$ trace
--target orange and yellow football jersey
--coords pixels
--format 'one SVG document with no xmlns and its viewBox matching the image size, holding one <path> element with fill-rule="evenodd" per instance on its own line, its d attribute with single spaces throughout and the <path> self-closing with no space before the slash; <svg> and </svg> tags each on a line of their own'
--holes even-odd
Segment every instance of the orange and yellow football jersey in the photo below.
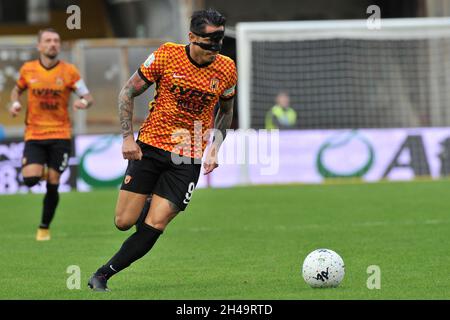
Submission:
<svg viewBox="0 0 450 320">
<path fill-rule="evenodd" d="M 79 73 L 75 66 L 63 61 L 59 61 L 57 65 L 48 69 L 43 66 L 39 60 L 34 60 L 24 64 L 20 70 L 20 75 L 16 85 L 22 90 L 27 90 L 28 106 L 25 121 L 26 126 L 25 133 L 25 141 L 30 140 L 59 139 L 71 139 L 71 123 L 69 117 L 68 105 L 71 91 L 75 90 L 75 85 L 80 78 Z"/>
<path fill-rule="evenodd" d="M 219 99 L 226 100 L 234 97 L 237 78 L 235 63 L 232 59 L 219 54 L 211 64 L 198 65 L 189 55 L 189 46 L 171 43 L 165 43 L 149 56 L 138 70 L 139 75 L 148 83 L 156 83 L 156 92 L 154 100 L 149 103 L 150 110 L 147 118 L 140 128 L 138 140 L 158 148 L 192 158 L 201 158 L 207 143 L 207 131 L 212 128 L 214 123 L 213 118 L 214 106 L 218 103 Z"/>
</svg>

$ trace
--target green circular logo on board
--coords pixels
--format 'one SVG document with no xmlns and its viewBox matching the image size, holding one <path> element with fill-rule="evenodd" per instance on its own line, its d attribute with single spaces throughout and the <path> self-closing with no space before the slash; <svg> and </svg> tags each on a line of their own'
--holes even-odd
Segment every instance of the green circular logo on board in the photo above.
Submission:
<svg viewBox="0 0 450 320">
<path fill-rule="evenodd" d="M 373 164 L 375 159 L 375 153 L 372 144 L 356 130 L 352 130 L 348 132 L 334 136 L 327 140 L 320 148 L 316 160 L 317 169 L 322 177 L 327 178 L 355 178 L 364 176 L 369 171 Z M 325 158 L 328 151 L 330 151 L 345 147 L 356 139 L 364 144 L 366 148 L 368 156 L 367 159 L 363 165 L 348 172 L 339 172 L 326 167 L 324 158 Z M 352 156 L 350 153 L 348 157 Z"/>
<path fill-rule="evenodd" d="M 87 159 L 92 156 L 100 154 L 105 151 L 112 147 L 115 143 L 120 143 L 121 136 L 107 135 L 109 136 L 104 136 L 92 142 L 84 152 L 80 159 L 79 169 L 79 173 L 80 177 L 84 182 L 93 187 L 116 187 L 122 183 L 123 177 L 123 171 L 120 175 L 114 176 L 109 179 L 105 179 L 99 178 L 92 174 L 89 169 L 87 163 Z M 104 161 L 109 161 L 106 157 Z"/>
</svg>

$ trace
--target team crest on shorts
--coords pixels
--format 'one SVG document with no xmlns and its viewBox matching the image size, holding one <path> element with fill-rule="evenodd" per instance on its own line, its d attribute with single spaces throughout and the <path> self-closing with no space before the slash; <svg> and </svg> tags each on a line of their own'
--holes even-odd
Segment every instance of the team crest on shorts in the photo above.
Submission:
<svg viewBox="0 0 450 320">
<path fill-rule="evenodd" d="M 131 181 L 132 177 L 130 175 L 126 175 L 126 176 L 124 180 L 124 184 L 127 184 Z"/>
<path fill-rule="evenodd" d="M 25 157 L 23 157 L 22 161 L 22 165 L 26 165 L 27 162 L 27 158 Z"/>
<path fill-rule="evenodd" d="M 210 88 L 212 91 L 216 91 L 218 89 L 219 85 L 219 79 L 215 78 L 212 78 L 210 81 Z"/>
</svg>

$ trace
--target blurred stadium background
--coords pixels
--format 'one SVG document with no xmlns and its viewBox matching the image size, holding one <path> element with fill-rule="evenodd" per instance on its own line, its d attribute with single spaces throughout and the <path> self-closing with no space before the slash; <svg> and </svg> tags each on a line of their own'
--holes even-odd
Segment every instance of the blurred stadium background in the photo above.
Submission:
<svg viewBox="0 0 450 320">
<path fill-rule="evenodd" d="M 450 0 L 280 0 L 221 1 L 211 0 L 0 0 L 0 194 L 20 194 L 0 197 L 1 225 L 19 223 L 23 225 L 38 220 L 39 197 L 22 195 L 29 192 L 20 177 L 24 113 L 18 118 L 10 118 L 7 111 L 10 93 L 23 63 L 38 56 L 35 47 L 37 30 L 51 26 L 60 32 L 63 42 L 62 58 L 77 64 L 95 100 L 95 105 L 86 112 L 73 113 L 74 149 L 69 168 L 63 175 L 60 191 L 87 191 L 105 187 L 110 189 L 83 194 L 68 193 L 66 208 L 63 201 L 55 222 L 61 233 L 89 235 L 83 219 L 91 219 L 92 228 L 98 229 L 111 222 L 113 203 L 126 166 L 120 152 L 121 141 L 117 113 L 117 97 L 121 86 L 154 49 L 166 41 L 187 43 L 189 17 L 195 9 L 216 8 L 228 18 L 223 53 L 237 61 L 239 77 L 233 127 L 240 130 L 229 135 L 223 147 L 223 163 L 212 175 L 200 179 L 198 188 L 286 184 L 296 185 L 215 190 L 200 190 L 190 210 L 198 212 L 197 218 L 182 220 L 170 232 L 200 234 L 220 246 L 223 241 L 214 238 L 218 233 L 207 209 L 220 204 L 215 216 L 226 231 L 249 242 L 245 249 L 240 242 L 229 242 L 242 252 L 227 250 L 228 259 L 222 262 L 224 270 L 206 280 L 216 283 L 220 278 L 218 291 L 193 289 L 215 265 L 207 258 L 190 288 L 182 285 L 183 291 L 172 289 L 165 291 L 165 281 L 172 282 L 161 264 L 156 267 L 158 294 L 148 296 L 143 288 L 126 297 L 190 298 L 227 297 L 274 298 L 297 298 L 296 285 L 291 284 L 302 255 L 319 246 L 335 246 L 349 265 L 360 270 L 360 275 L 349 275 L 348 284 L 364 286 L 367 257 L 380 262 L 393 282 L 388 294 L 374 297 L 448 298 L 445 291 L 449 283 L 439 277 L 422 279 L 424 272 L 440 273 L 449 262 L 444 242 L 448 231 L 448 205 L 439 202 L 448 188 L 447 181 L 440 181 L 428 188 L 411 180 L 441 180 L 450 174 Z M 285 92 L 296 118 L 277 133 L 264 130 L 280 92 Z M 17 280 L 11 279 L 4 284 L 13 291 L 0 291 L 0 297 L 70 297 L 55 284 L 47 286 L 54 293 L 44 296 L 32 287 L 25 295 L 16 290 Z M 75 262 L 91 246 L 86 242 L 72 242 L 73 253 L 67 254 L 62 244 L 48 255 L 63 264 Z M 376 182 L 385 181 L 411 181 L 399 188 L 382 184 L 318 189 L 326 186 L 300 186 L 296 184 L 356 181 Z M 153 88 L 137 99 L 135 105 L 135 129 L 146 118 Z M 4 233 L 2 244 L 26 246 L 34 234 L 34 225 L 25 230 L 13 228 L 20 235 L 17 239 Z M 307 298 L 372 298 L 366 292 L 302 293 Z M 66 26 L 70 4 L 81 7 L 81 30 L 69 30 Z M 371 4 L 381 8 L 381 29 L 370 30 L 367 25 L 374 13 L 366 11 Z M 111 226 L 107 241 L 97 244 L 107 254 L 124 236 L 114 233 Z M 192 257 L 173 245 L 180 267 Z M 409 289 L 402 288 L 403 266 L 413 264 L 408 274 Z M 246 279 L 241 271 L 256 261 L 254 278 Z M 186 236 L 177 242 L 194 250 L 199 243 Z M 13 264 L 4 263 L 0 270 L 13 272 L 23 258 L 17 257 Z M 221 288 L 227 281 L 242 281 L 250 285 L 237 288 Z M 79 265 L 91 270 L 99 261 L 90 256 Z M 267 231 L 283 240 L 280 246 L 266 238 Z M 243 223 L 249 236 L 238 233 L 236 223 Z M 226 209 L 229 198 L 236 199 L 231 213 Z M 44 191 L 44 183 L 32 188 L 32 194 Z M 163 251 L 155 251 L 151 259 L 164 259 Z M 15 217 L 7 213 L 26 210 L 26 216 Z M 179 266 L 169 259 L 162 260 L 176 271 Z M 259 290 L 258 281 L 265 281 L 269 291 Z M 250 247 L 254 252 L 251 263 L 245 253 Z M 49 271 L 39 284 L 52 281 Z M 275 263 L 280 268 L 268 271 L 266 266 Z M 426 260 L 428 253 L 442 258 Z M 78 215 L 80 201 L 86 209 Z M 418 252 L 408 251 L 414 243 Z M 300 250 L 295 238 L 305 245 Z M 278 143 L 268 144 L 275 135 Z M 37 249 L 30 245 L 28 255 Z M 144 276 L 142 263 L 137 269 Z M 397 258 L 396 251 L 407 254 Z M 375 244 L 382 237 L 385 242 Z"/>
</svg>

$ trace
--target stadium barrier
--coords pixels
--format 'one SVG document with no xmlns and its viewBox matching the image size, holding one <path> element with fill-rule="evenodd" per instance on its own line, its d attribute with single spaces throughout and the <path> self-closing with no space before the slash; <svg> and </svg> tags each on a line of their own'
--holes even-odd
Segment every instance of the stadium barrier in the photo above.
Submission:
<svg viewBox="0 0 450 320">
<path fill-rule="evenodd" d="M 197 187 L 228 187 L 242 185 L 245 180 L 250 184 L 321 183 L 331 181 L 352 181 L 373 182 L 385 180 L 390 181 L 405 181 L 423 178 L 437 179 L 450 176 L 450 128 L 406 128 L 386 129 L 274 131 L 256 130 L 240 130 L 229 133 L 220 152 L 220 166 L 208 177 L 201 175 Z M 118 188 L 122 180 L 127 163 L 121 156 L 121 137 L 117 135 L 79 135 L 74 140 L 74 154 L 69 160 L 70 167 L 63 175 L 60 190 L 64 192 L 73 190 L 84 191 L 104 187 Z M 21 161 L 24 143 L 16 139 L 0 141 L 0 194 L 24 193 L 29 190 L 23 184 L 20 173 Z M 44 192 L 44 183 L 31 188 L 31 192 Z M 249 148 L 250 157 L 246 158 L 242 148 Z M 244 167 L 248 172 L 242 172 Z"/>
<path fill-rule="evenodd" d="M 0 141 L 0 194 L 11 194 L 32 192 L 33 193 L 42 193 L 46 192 L 46 187 L 43 181 L 31 188 L 28 188 L 24 183 L 20 172 L 21 170 L 23 150 L 25 144 L 21 138 L 10 138 Z M 68 192 L 76 189 L 77 171 L 77 160 L 73 155 L 69 159 L 69 166 L 62 175 L 59 188 L 59 192 Z"/>
</svg>

